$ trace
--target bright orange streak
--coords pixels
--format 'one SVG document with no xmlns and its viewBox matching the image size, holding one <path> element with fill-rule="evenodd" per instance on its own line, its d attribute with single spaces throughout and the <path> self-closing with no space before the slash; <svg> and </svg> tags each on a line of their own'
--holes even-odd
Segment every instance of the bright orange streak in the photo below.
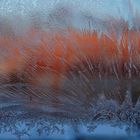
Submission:
<svg viewBox="0 0 140 140">
<path fill-rule="evenodd" d="M 11 73 L 22 73 L 26 77 L 30 77 L 29 82 L 34 83 L 39 83 L 38 78 L 46 76 L 47 77 L 51 77 L 51 85 L 55 88 L 59 87 L 59 84 L 62 79 L 62 75 L 64 75 L 69 71 L 71 66 L 75 64 L 79 63 L 85 60 L 85 57 L 92 60 L 95 63 L 109 64 L 118 63 L 120 68 L 125 62 L 132 60 L 135 65 L 139 65 L 140 61 L 139 59 L 140 49 L 140 35 L 138 32 L 131 30 L 127 30 L 123 31 L 121 37 L 120 42 L 118 41 L 116 36 L 112 32 L 109 38 L 104 32 L 99 38 L 97 32 L 93 32 L 87 31 L 83 32 L 72 29 L 63 30 L 63 33 L 57 32 L 52 33 L 46 32 L 39 30 L 33 30 L 33 29 L 26 33 L 26 36 L 18 36 L 13 38 L 8 36 L 0 36 L 0 49 L 1 53 L 0 60 L 0 75 L 8 75 Z"/>
</svg>

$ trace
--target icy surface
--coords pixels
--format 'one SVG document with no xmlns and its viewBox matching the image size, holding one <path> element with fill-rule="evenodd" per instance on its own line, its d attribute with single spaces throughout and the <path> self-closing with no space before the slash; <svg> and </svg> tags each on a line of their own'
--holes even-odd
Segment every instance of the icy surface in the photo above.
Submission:
<svg viewBox="0 0 140 140">
<path fill-rule="evenodd" d="M 74 138 L 75 136 L 86 135 L 113 135 L 115 130 L 117 136 L 139 136 L 140 132 L 140 80 L 139 78 L 140 74 L 139 43 L 137 39 L 133 45 L 133 39 L 122 41 L 126 38 L 121 37 L 124 31 L 130 38 L 131 32 L 128 31 L 134 31 L 139 38 L 140 18 L 139 0 L 112 0 L 112 2 L 109 0 L 53 0 L 0 0 L 0 37 L 1 41 L 5 42 L 5 46 L 1 42 L 0 59 L 0 133 L 1 131 L 0 138 L 7 138 L 7 133 L 10 137 L 25 138 L 54 138 L 58 137 L 63 138 Z M 67 75 L 61 74 L 64 80 L 61 84 L 61 88 L 57 90 L 57 86 L 48 86 L 47 83 L 51 82 L 51 74 L 40 78 L 43 82 L 43 84 L 37 85 L 25 81 L 28 79 L 37 77 L 35 66 L 32 71 L 25 71 L 24 67 L 18 67 L 19 72 L 21 70 L 23 71 L 18 73 L 7 74 L 14 63 L 7 62 L 6 69 L 3 63 L 3 55 L 6 60 L 12 57 L 17 60 L 16 55 L 18 56 L 18 51 L 15 49 L 13 55 L 11 50 L 16 47 L 24 54 L 22 49 L 27 45 L 26 51 L 28 52 L 29 48 L 37 48 L 38 45 L 51 45 L 55 42 L 53 38 L 48 42 L 42 37 L 50 38 L 54 31 L 61 31 L 68 28 L 71 28 L 83 30 L 83 36 L 86 37 L 87 31 L 96 31 L 99 38 L 108 36 L 112 39 L 108 31 L 115 31 L 117 37 L 117 41 L 122 43 L 122 49 L 127 41 L 130 53 L 131 45 L 138 48 L 136 54 L 135 51 L 132 58 L 129 52 L 129 61 L 124 64 L 124 72 L 122 72 L 120 78 L 115 64 L 109 66 L 105 69 L 101 61 L 93 66 L 92 62 L 85 57 L 86 66 L 84 63 L 79 63 L 73 66 L 71 71 Z M 57 42 L 60 38 L 61 46 L 64 42 L 64 49 L 65 47 L 65 38 L 75 47 L 78 43 L 74 39 L 73 43 L 69 41 L 73 37 L 69 38 L 65 32 L 61 41 L 61 36 L 57 36 Z M 25 64 L 31 65 L 29 60 L 32 60 L 33 55 L 26 60 L 24 55 Z M 41 67 L 46 65 L 41 61 L 37 62 Z M 32 28 L 40 32 L 28 32 Z M 41 34 L 45 35 L 46 31 L 52 32 L 46 36 L 39 35 Z M 21 73 L 23 72 L 26 76 L 26 72 L 28 73 L 28 77 L 24 77 Z M 50 58 L 56 58 L 49 52 Z M 105 130 L 109 129 L 109 131 L 105 131 L 101 134 L 101 129 Z M 77 55 L 74 62 L 79 61 Z M 97 71 L 97 77 L 92 75 Z M 113 73 L 114 78 L 108 74 Z M 133 62 L 133 57 L 137 59 Z M 44 53 L 41 49 L 41 55 Z M 10 39 L 11 43 L 7 43 Z M 9 49 L 5 49 L 9 45 Z M 101 74 L 105 75 L 103 78 Z M 5 41 L 5 37 L 8 39 Z M 50 46 L 50 52 L 52 51 Z M 133 72 L 135 76 L 133 78 Z M 90 37 L 85 39 L 90 39 Z M 49 69 L 44 70 L 49 71 Z"/>
</svg>

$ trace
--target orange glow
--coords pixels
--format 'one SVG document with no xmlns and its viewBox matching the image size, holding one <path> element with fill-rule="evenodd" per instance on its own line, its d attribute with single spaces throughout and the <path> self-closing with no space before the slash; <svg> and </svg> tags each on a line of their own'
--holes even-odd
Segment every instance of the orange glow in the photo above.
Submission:
<svg viewBox="0 0 140 140">
<path fill-rule="evenodd" d="M 32 29 L 25 34 L 27 35 L 13 37 L 5 36 L 0 36 L 0 50 L 1 54 L 0 59 L 0 75 L 6 74 L 7 75 L 14 72 L 18 72 L 22 73 L 26 72 L 27 77 L 30 76 L 31 78 L 28 82 L 34 83 L 38 83 L 38 77 L 50 76 L 51 74 L 52 79 L 52 83 L 53 87 L 58 87 L 63 75 L 65 75 L 73 64 L 77 64 L 85 60 L 85 57 L 92 60 L 94 63 L 111 64 L 116 63 L 120 66 L 126 62 L 131 58 L 134 64 L 139 65 L 140 59 L 139 61 L 140 47 L 140 36 L 137 31 L 129 30 L 125 30 L 122 32 L 120 42 L 118 41 L 114 33 L 110 33 L 110 36 L 108 36 L 104 33 L 99 37 L 97 32 L 84 31 L 80 31 L 73 29 L 68 29 L 61 31 L 51 33 L 39 30 L 34 30 Z M 35 78 L 31 75 L 34 74 Z"/>
</svg>

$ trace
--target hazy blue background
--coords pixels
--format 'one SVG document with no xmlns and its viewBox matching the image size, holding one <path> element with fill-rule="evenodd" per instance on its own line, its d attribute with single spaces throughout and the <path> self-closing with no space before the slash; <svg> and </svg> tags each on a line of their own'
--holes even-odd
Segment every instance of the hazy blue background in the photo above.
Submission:
<svg viewBox="0 0 140 140">
<path fill-rule="evenodd" d="M 14 29 L 15 29 L 19 28 L 17 26 L 21 27 L 25 27 L 26 25 L 30 25 L 31 22 L 30 19 L 36 19 L 40 22 L 41 21 L 44 25 L 49 23 L 54 26 L 56 26 L 57 25 L 53 23 L 55 23 L 59 24 L 59 26 L 64 23 L 65 24 L 70 24 L 64 22 L 68 21 L 62 18 L 62 22 L 58 20 L 60 19 L 64 16 L 71 18 L 72 24 L 74 26 L 78 27 L 85 28 L 89 26 L 87 22 L 86 24 L 86 19 L 93 17 L 97 20 L 97 18 L 100 22 L 100 20 L 112 17 L 120 19 L 121 18 L 129 22 L 130 26 L 133 24 L 133 18 L 135 15 L 139 15 L 140 11 L 140 0 L 0 0 L 0 16 L 3 18 L 0 18 L 0 23 L 4 20 L 6 20 L 2 17 L 4 17 L 13 25 Z M 108 125 L 99 125 L 95 131 L 94 130 L 94 135 L 122 135 L 126 136 L 127 135 L 123 127 L 122 129 L 119 128 L 114 128 Z M 71 126 L 65 126 L 66 133 L 62 136 L 59 135 L 60 139 L 62 137 L 66 139 L 66 138 L 70 138 L 76 135 L 71 128 Z M 59 17 L 60 16 L 57 20 L 52 18 L 50 21 L 51 15 L 55 15 L 58 11 L 62 11 L 61 10 L 62 7 L 64 9 L 64 13 L 62 12 L 63 14 L 60 13 Z M 11 136 L 11 134 L 3 133 L 4 134 L 0 134 L 0 139 L 3 138 L 15 138 L 15 136 Z M 89 135 L 90 133 L 86 131 L 84 127 L 80 126 L 80 134 L 82 134 Z M 32 134 L 31 138 L 36 138 L 38 137 L 36 133 L 37 132 L 33 130 L 31 133 Z M 45 134 L 40 137 L 42 138 L 46 138 Z M 55 135 L 52 135 L 52 137 L 58 137 L 56 133 Z M 22 125 L 20 129 L 24 128 Z M 66 15 L 63 15 L 66 11 Z M 39 21 L 40 17 L 42 19 Z"/>
<path fill-rule="evenodd" d="M 88 19 L 92 19 L 93 18 L 97 23 L 94 22 L 93 24 L 96 24 L 101 21 L 105 19 L 105 20 L 111 18 L 119 19 L 123 19 L 128 22 L 130 26 L 134 23 L 133 18 L 139 16 L 140 10 L 139 6 L 140 4 L 140 0 L 0 0 L 0 16 L 5 17 L 6 17 L 12 22 L 11 24 L 15 26 L 18 24 L 19 26 L 23 27 L 27 25 L 30 25 L 31 21 L 38 22 L 40 21 L 40 24 L 44 24 L 44 26 L 48 25 L 53 26 L 64 26 L 70 24 L 75 27 L 80 28 L 85 28 L 89 26 Z M 98 28 L 97 26 L 94 28 Z"/>
</svg>

